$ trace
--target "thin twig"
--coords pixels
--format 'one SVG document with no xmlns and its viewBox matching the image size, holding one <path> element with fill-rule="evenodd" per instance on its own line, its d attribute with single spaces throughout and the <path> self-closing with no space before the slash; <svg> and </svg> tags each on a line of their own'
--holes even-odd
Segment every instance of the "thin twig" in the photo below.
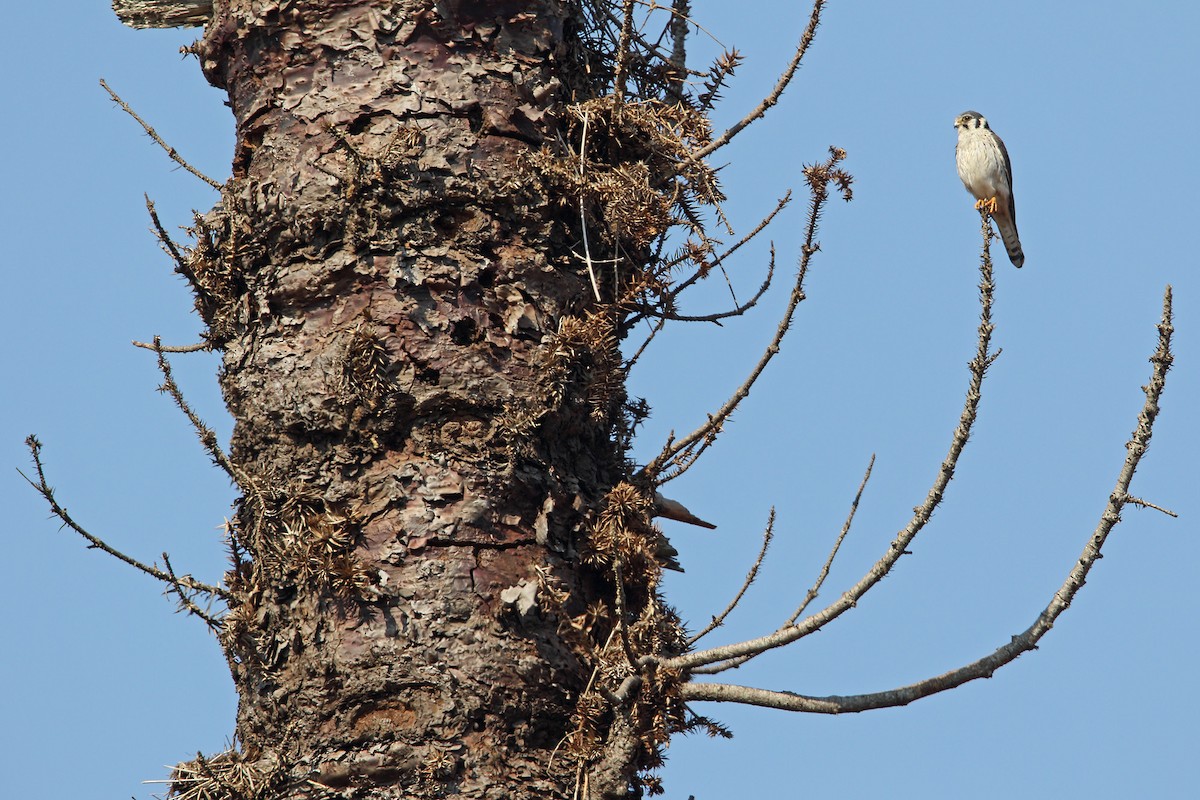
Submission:
<svg viewBox="0 0 1200 800">
<path fill-rule="evenodd" d="M 167 590 L 174 593 L 178 598 L 182 608 L 205 622 L 214 633 L 222 632 L 223 627 L 220 621 L 200 609 L 185 592 L 186 588 L 176 575 L 170 562 L 168 553 L 164 551 L 162 555 L 171 588 Z"/>
<path fill-rule="evenodd" d="M 776 104 L 789 83 L 815 36 L 825 0 L 815 0 L 808 24 L 800 39 L 791 61 L 780 77 L 771 93 L 752 111 L 745 117 L 727 130 L 718 138 L 692 155 L 698 160 L 706 157 L 716 150 L 728 144 L 733 138 L 750 124 L 765 115 L 766 111 Z"/>
<path fill-rule="evenodd" d="M 192 174 L 219 191 L 222 187 L 220 183 L 206 176 L 183 159 L 174 148 L 168 145 L 149 124 L 144 121 L 128 104 L 123 101 L 115 91 L 110 88 L 104 79 L 100 79 L 99 83 L 119 106 L 124 111 L 135 119 L 143 128 L 148 135 L 162 148 L 166 151 L 169 157 Z"/>
<path fill-rule="evenodd" d="M 814 584 L 808 591 L 804 600 L 789 619 L 787 625 L 794 625 L 808 606 L 819 594 L 821 588 L 829 573 L 833 562 L 849 532 L 863 493 L 872 473 L 876 457 L 873 453 L 863 478 L 853 500 L 845 522 Z"/>
<path fill-rule="evenodd" d="M 626 71 L 630 53 L 630 43 L 633 27 L 634 0 L 623 0 L 623 17 L 621 23 L 621 30 L 617 50 L 613 83 L 614 87 L 613 92 L 618 102 L 624 99 L 626 79 Z"/>
<path fill-rule="evenodd" d="M 1170 343 L 1173 332 L 1171 287 L 1167 286 L 1164 295 L 1162 319 L 1158 327 L 1158 345 L 1150 360 L 1153 366 L 1151 379 L 1144 388 L 1146 399 L 1131 437 L 1126 446 L 1127 454 L 1100 520 L 1079 557 L 1061 585 L 1032 624 L 1008 643 L 983 658 L 947 673 L 906 686 L 882 692 L 847 696 L 812 697 L 793 693 L 711 683 L 689 683 L 681 687 L 684 699 L 734 702 L 797 711 L 836 714 L 907 705 L 916 700 L 951 689 L 973 680 L 991 677 L 997 669 L 1010 663 L 1022 654 L 1036 649 L 1040 639 L 1047 634 L 1084 585 L 1091 569 L 1102 556 L 1102 549 L 1110 533 L 1119 522 L 1125 504 L 1137 505 L 1127 491 L 1141 459 L 1148 450 L 1167 374 L 1173 363 Z"/>
<path fill-rule="evenodd" d="M 756 654 L 791 643 L 819 629 L 851 608 L 890 571 L 928 521 L 940 503 L 954 472 L 958 460 L 970 437 L 970 433 L 977 416 L 982 386 L 987 370 L 999 354 L 990 352 L 991 337 L 994 327 L 991 318 L 994 291 L 992 261 L 990 255 L 990 226 L 985 215 L 983 219 L 983 245 L 980 263 L 980 296 L 981 310 L 976 357 L 969 363 L 971 377 L 964 406 L 947 454 L 923 504 L 916 508 L 909 524 L 895 536 L 885 553 L 858 582 L 827 607 L 794 625 L 785 627 L 765 636 L 738 643 L 682 655 L 665 661 L 665 666 L 685 670 Z"/>
<path fill-rule="evenodd" d="M 863 493 L 873 469 L 875 458 L 873 454 L 853 501 L 846 520 L 814 584 L 808 591 L 804 600 L 787 622 L 778 630 L 783 630 L 794 624 L 813 599 L 817 597 L 845 538 L 848 534 Z M 760 653 L 751 653 L 729 660 L 697 668 L 691 672 L 695 674 L 717 674 L 724 671 L 737 668 L 756 657 Z"/>
<path fill-rule="evenodd" d="M 580 199 L 580 208 L 581 228 L 587 269 L 596 301 L 600 303 L 601 297 L 591 255 L 590 246 L 588 238 L 585 202 L 585 196 L 581 190 Z M 586 110 L 583 114 L 583 121 L 580 152 L 579 174 L 582 182 L 585 171 L 588 127 L 590 115 Z"/>
<path fill-rule="evenodd" d="M 742 315 L 754 308 L 769 289 L 773 278 L 775 266 L 775 252 L 772 244 L 767 275 L 757 291 L 748 301 L 729 310 L 703 315 L 686 315 L 662 311 L 657 311 L 651 308 L 639 308 L 643 315 L 649 317 L 659 317 L 666 320 L 688 322 L 710 322 L 719 324 L 721 320 Z"/>
<path fill-rule="evenodd" d="M 156 336 L 150 349 L 156 353 L 158 366 L 164 378 L 160 391 L 169 394 L 191 423 L 205 449 L 216 464 L 222 468 L 234 483 L 243 483 L 239 478 L 240 473 L 221 448 L 216 433 L 206 425 L 188 404 L 176 382 L 174 381 L 171 368 L 166 356 L 167 350 L 162 346 L 160 337 Z"/>
<path fill-rule="evenodd" d="M 650 317 L 663 320 L 690 322 L 718 322 L 722 319 L 741 315 L 755 306 L 771 285 L 775 266 L 774 249 L 772 245 L 767 274 L 755 295 L 746 303 L 731 310 L 707 315 L 682 315 L 671 310 L 680 293 L 710 273 L 713 267 L 717 267 L 765 229 L 780 211 L 789 204 L 792 194 L 790 190 L 777 203 L 776 207 L 759 222 L 754 229 L 710 262 L 704 263 L 688 277 L 671 288 L 657 308 L 640 305 L 627 321 L 630 326 L 643 319 Z M 662 264 L 664 269 L 674 268 L 689 258 L 686 252 L 695 252 L 687 249 L 684 254 Z M 659 240 L 659 249 L 666 240 L 665 236 Z M 658 332 L 656 328 L 650 338 Z"/>
<path fill-rule="evenodd" d="M 777 203 L 777 206 L 760 221 L 753 230 L 748 233 L 710 263 L 704 264 L 702 269 L 693 274 L 672 288 L 670 293 L 673 298 L 708 273 L 712 267 L 721 263 L 760 233 L 790 202 L 792 193 L 790 189 Z M 686 260 L 687 256 L 683 255 L 667 263 L 667 268 L 673 268 Z"/>
<path fill-rule="evenodd" d="M 1168 509 L 1134 496 L 1126 496 L 1126 503 L 1140 507 L 1147 508 L 1159 511 L 1173 518 L 1178 518 L 1178 514 Z"/>
<path fill-rule="evenodd" d="M 191 279 L 195 276 L 193 271 L 177 246 L 167 233 L 158 216 L 154 202 L 144 192 L 144 199 L 154 227 L 156 235 L 161 245 L 176 263 L 175 271 Z"/>
<path fill-rule="evenodd" d="M 187 576 L 175 579 L 169 574 L 153 566 L 145 564 L 117 550 L 79 525 L 58 502 L 53 489 L 47 482 L 41 457 L 42 444 L 35 436 L 29 435 L 25 441 L 33 459 L 37 481 L 33 480 L 18 469 L 18 473 L 43 497 L 48 504 L 53 515 L 59 518 L 63 524 L 85 539 L 88 543 L 89 548 L 101 550 L 142 572 L 167 584 L 177 584 L 191 590 L 213 594 L 225 600 L 230 600 L 230 593 L 219 587 L 199 582 Z"/>
<path fill-rule="evenodd" d="M 811 197 L 805 239 L 794 285 L 784 312 L 779 322 L 774 336 L 748 377 L 718 411 L 710 416 L 706 422 L 688 435 L 667 445 L 640 473 L 656 479 L 658 475 L 671 467 L 676 457 L 683 454 L 699 442 L 707 440 L 715 434 L 745 398 L 768 364 L 780 349 L 780 344 L 790 327 L 798 304 L 805 299 L 803 285 L 812 256 L 820 249 L 816 237 L 820 215 L 829 194 L 829 182 L 838 183 L 847 201 L 850 197 L 850 176 L 839 168 L 838 164 L 845 158 L 845 151 L 830 147 L 831 154 L 825 163 L 806 167 L 805 174 L 810 187 Z"/>
<path fill-rule="evenodd" d="M 687 644 L 690 647 L 709 633 L 721 626 L 740 601 L 756 578 L 758 572 L 763 562 L 773 537 L 773 528 L 775 521 L 775 509 L 771 508 L 769 518 L 764 532 L 762 545 L 755 561 L 747 574 L 741 587 L 735 596 L 723 611 L 714 617 L 706 627 L 688 639 Z"/>
<path fill-rule="evenodd" d="M 665 325 L 666 320 L 659 318 L 652 327 L 650 332 L 634 354 L 630 358 L 626 360 L 622 367 L 624 372 L 628 373 L 630 369 L 634 366 L 653 340 Z"/>
</svg>

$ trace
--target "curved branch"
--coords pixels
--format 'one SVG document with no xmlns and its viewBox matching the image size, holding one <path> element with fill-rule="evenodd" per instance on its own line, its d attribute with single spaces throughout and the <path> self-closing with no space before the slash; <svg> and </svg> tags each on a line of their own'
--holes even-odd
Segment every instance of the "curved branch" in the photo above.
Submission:
<svg viewBox="0 0 1200 800">
<path fill-rule="evenodd" d="M 806 608 L 817 596 L 850 529 L 862 496 L 873 470 L 875 455 L 873 454 L 854 498 L 843 526 L 814 584 L 807 592 L 804 600 L 781 630 L 793 625 Z M 739 667 L 761 653 L 752 653 L 722 662 L 693 669 L 692 674 L 714 674 Z M 696 640 L 692 639 L 689 644 Z"/>
<path fill-rule="evenodd" d="M 1151 379 L 1143 389 L 1147 398 L 1127 446 L 1127 455 L 1099 522 L 1079 558 L 1047 605 L 1029 627 L 992 653 L 965 666 L 917 683 L 883 692 L 846 696 L 817 697 L 739 686 L 706 683 L 686 684 L 682 688 L 684 699 L 734 702 L 797 711 L 836 714 L 907 705 L 915 700 L 954 688 L 972 680 L 990 677 L 999 668 L 1013 661 L 1023 653 L 1036 649 L 1038 641 L 1051 629 L 1085 583 L 1090 570 L 1102 556 L 1102 549 L 1127 504 L 1140 505 L 1129 493 L 1130 484 L 1142 458 L 1148 450 L 1167 374 L 1174 361 L 1170 346 L 1172 334 L 1172 290 L 1168 284 L 1164 296 L 1162 318 L 1158 328 L 1158 347 L 1149 360 L 1153 366 Z"/>
<path fill-rule="evenodd" d="M 706 157 L 727 144 L 739 133 L 757 119 L 763 117 L 768 109 L 775 105 L 793 77 L 801 61 L 814 38 L 826 0 L 815 0 L 808 24 L 801 37 L 791 61 L 778 80 L 773 90 L 758 106 L 739 122 L 729 128 L 718 138 L 692 155 L 698 160 Z"/>
<path fill-rule="evenodd" d="M 640 309 L 646 317 L 660 317 L 667 320 L 685 322 L 711 322 L 719 324 L 720 320 L 741 316 L 756 306 L 759 301 L 769 289 L 773 279 L 775 266 L 774 247 L 772 246 L 767 273 L 764 280 L 755 294 L 745 302 L 725 311 L 702 315 L 688 315 L 666 312 L 658 312 L 648 308 Z"/>
<path fill-rule="evenodd" d="M 689 465 L 697 455 L 689 453 L 694 447 L 706 448 L 720 431 L 721 427 L 745 398 L 770 361 L 780 351 L 780 344 L 790 327 L 798 304 L 805 299 L 803 284 L 812 257 L 820 248 L 816 238 L 819 220 L 829 193 L 829 183 L 835 183 L 847 201 L 851 198 L 850 184 L 853 178 L 838 166 L 846 155 L 844 150 L 830 147 L 830 156 L 824 163 L 805 167 L 805 176 L 811 191 L 810 207 L 804 243 L 795 281 L 785 310 L 778 324 L 774 337 L 745 381 L 716 413 L 709 415 L 708 421 L 682 439 L 669 441 L 658 455 L 639 472 L 656 480 L 659 474 L 677 464 L 678 458 L 683 458 Z M 676 471 L 671 477 L 682 473 Z"/>
<path fill-rule="evenodd" d="M 768 521 L 764 532 L 762 545 L 755 561 L 747 574 L 741 587 L 735 596 L 721 613 L 713 617 L 708 625 L 700 631 L 688 639 L 687 643 L 689 647 L 712 631 L 721 626 L 740 601 L 754 581 L 763 562 L 773 537 L 773 528 L 775 521 L 775 509 L 771 508 Z"/>
<path fill-rule="evenodd" d="M 790 203 L 792 193 L 789 189 L 782 198 L 777 202 L 777 206 L 770 212 L 749 232 L 710 263 L 704 265 L 694 273 L 673 287 L 669 293 L 670 298 L 674 299 L 684 290 L 709 273 L 713 267 L 719 265 L 735 252 L 754 238 Z M 665 268 L 674 268 L 690 257 L 685 254 L 665 263 Z"/>
<path fill-rule="evenodd" d="M 36 436 L 30 435 L 24 440 L 30 451 L 34 464 L 37 481 L 33 480 L 18 469 L 18 473 L 43 497 L 48 504 L 53 515 L 59 518 L 63 524 L 87 540 L 89 548 L 99 549 L 108 554 L 144 573 L 175 588 L 182 587 L 188 590 L 207 593 L 228 601 L 231 596 L 229 592 L 219 587 L 197 581 L 189 576 L 175 577 L 173 572 L 165 572 L 153 566 L 145 564 L 136 559 L 117 550 L 79 525 L 58 502 L 53 489 L 47 482 L 41 457 L 42 444 Z"/>
<path fill-rule="evenodd" d="M 192 425 L 205 449 L 209 454 L 215 464 L 223 470 L 235 484 L 249 485 L 249 481 L 239 481 L 240 472 L 221 448 L 216 433 L 204 423 L 187 402 L 175 380 L 166 354 L 170 350 L 162 345 L 160 337 L 155 336 L 151 345 L 146 348 L 156 353 L 158 367 L 164 378 L 160 391 L 169 394 Z M 136 346 L 146 347 L 145 343 L 134 342 Z M 190 352 L 187 348 L 174 352 Z"/>
<path fill-rule="evenodd" d="M 994 289 L 990 251 L 991 224 L 984 218 L 980 289 L 981 317 L 976 357 L 969 364 L 971 378 L 964 407 L 947 455 L 923 504 L 915 509 L 909 524 L 896 535 L 885 553 L 858 582 L 827 607 L 797 624 L 785 626 L 768 635 L 743 642 L 686 654 L 664 661 L 669 668 L 688 669 L 759 653 L 791 643 L 819 629 L 851 608 L 890 571 L 928 521 L 939 504 L 952 477 L 958 460 L 968 440 L 977 415 L 983 381 L 987 370 L 1000 353 L 990 353 L 990 341 L 994 327 L 991 318 Z"/>
</svg>

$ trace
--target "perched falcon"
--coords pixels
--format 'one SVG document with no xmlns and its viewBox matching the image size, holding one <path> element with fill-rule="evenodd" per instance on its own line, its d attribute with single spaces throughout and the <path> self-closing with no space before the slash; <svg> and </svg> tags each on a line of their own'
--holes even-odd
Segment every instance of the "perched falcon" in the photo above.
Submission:
<svg viewBox="0 0 1200 800">
<path fill-rule="evenodd" d="M 1013 265 L 1020 268 L 1025 261 L 1016 225 L 1015 204 L 1013 196 L 1011 163 L 1004 143 L 990 128 L 986 119 L 976 111 L 965 111 L 957 117 L 954 124 L 958 132 L 956 159 L 958 173 L 966 188 L 977 200 L 976 209 L 986 208 L 994 221 Z"/>
</svg>

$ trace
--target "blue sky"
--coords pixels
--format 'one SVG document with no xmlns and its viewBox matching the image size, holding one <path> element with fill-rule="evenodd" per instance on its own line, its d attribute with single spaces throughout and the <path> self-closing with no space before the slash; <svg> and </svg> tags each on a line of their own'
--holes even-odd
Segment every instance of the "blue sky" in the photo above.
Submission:
<svg viewBox="0 0 1200 800">
<path fill-rule="evenodd" d="M 1141 404 L 1165 284 L 1176 288 L 1176 359 L 1152 446 L 1132 491 L 1181 513 L 1180 519 L 1129 508 L 1084 589 L 1040 647 L 987 680 L 898 709 L 832 718 L 711 704 L 696 708 L 733 728 L 733 741 L 688 737 L 673 742 L 665 775 L 668 798 L 888 796 L 933 798 L 1188 797 L 1195 787 L 1197 618 L 1196 567 L 1200 296 L 1195 250 L 1197 28 L 1200 12 L 1188 4 L 927 2 L 831 3 L 814 47 L 781 105 L 719 155 L 734 225 L 748 230 L 832 143 L 848 150 L 856 200 L 831 203 L 797 322 L 780 355 L 707 457 L 666 492 L 720 526 L 714 533 L 666 524 L 688 573 L 668 578 L 667 594 L 685 618 L 701 624 L 739 587 L 771 505 L 778 509 L 776 545 L 759 582 L 713 645 L 773 630 L 812 584 L 872 453 L 879 457 L 853 532 L 818 601 L 830 601 L 866 571 L 927 492 L 959 416 L 975 339 L 978 220 L 953 168 L 954 115 L 975 108 L 1003 135 L 1014 163 L 1018 220 L 1027 260 L 1021 272 L 997 257 L 996 343 L 1005 351 L 988 376 L 979 422 L 944 505 L 893 574 L 831 628 L 726 676 L 733 682 L 821 695 L 883 691 L 982 657 L 1030 624 L 1076 560 L 1110 493 Z M 4 790 L 16 798 L 148 797 L 166 764 L 225 747 L 237 703 L 219 649 L 199 622 L 176 615 L 155 584 L 60 531 L 13 468 L 27 466 L 23 437 L 40 435 L 52 481 L 72 514 L 114 545 L 148 561 L 168 550 L 177 568 L 213 581 L 225 569 L 218 529 L 234 495 L 158 385 L 152 354 L 130 347 L 129 339 L 192 343 L 201 329 L 186 288 L 147 230 L 144 191 L 172 229 L 213 204 L 216 194 L 168 160 L 96 85 L 103 76 L 189 160 L 219 180 L 228 175 L 233 125 L 221 97 L 177 51 L 196 31 L 136 32 L 118 25 L 104 1 L 15 5 L 0 35 L 8 114 L 1 130 L 5 249 L 1 302 L 0 495 L 11 519 L 6 526 L 0 748 L 11 759 Z M 780 255 L 780 282 L 753 314 L 725 325 L 668 329 L 631 377 L 630 389 L 655 407 L 637 452 L 648 458 L 671 429 L 690 430 L 738 384 L 775 329 L 804 221 L 801 201 L 768 231 Z M 695 1 L 695 14 L 710 32 L 748 57 L 717 115 L 722 128 L 757 103 L 787 59 L 809 13 L 805 3 Z M 224 438 L 231 428 L 215 385 L 216 356 L 192 354 L 173 361 L 188 397 Z M 767 237 L 728 267 L 742 296 L 761 281 Z M 719 280 L 695 291 L 688 313 L 720 308 L 728 291 Z"/>
</svg>

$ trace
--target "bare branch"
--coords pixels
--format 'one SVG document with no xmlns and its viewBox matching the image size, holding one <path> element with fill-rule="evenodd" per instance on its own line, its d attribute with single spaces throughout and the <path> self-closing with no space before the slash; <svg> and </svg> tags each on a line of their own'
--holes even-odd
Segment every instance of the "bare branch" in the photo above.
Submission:
<svg viewBox="0 0 1200 800">
<path fill-rule="evenodd" d="M 780 351 L 780 344 L 790 327 L 797 306 L 804 299 L 803 284 L 812 256 L 820 249 L 816 237 L 819 219 L 829 193 L 829 183 L 836 183 L 847 201 L 851 198 L 850 188 L 851 176 L 838 166 L 845 157 L 845 151 L 831 147 L 829 158 L 823 163 L 806 167 L 805 174 L 811 193 L 810 207 L 804 243 L 795 281 L 787 306 L 777 327 L 774 337 L 745 381 L 715 414 L 710 415 L 707 422 L 683 438 L 669 443 L 641 472 L 653 477 L 678 464 L 677 457 L 688 455 L 689 450 L 701 442 L 705 448 L 749 392 L 770 361 Z M 671 477 L 681 474 L 677 470 Z"/>
<path fill-rule="evenodd" d="M 1128 496 L 1125 498 L 1127 503 L 1143 508 L 1147 508 L 1159 511 L 1173 518 L 1178 518 L 1178 514 L 1168 509 L 1155 504 L 1133 496 Z"/>
<path fill-rule="evenodd" d="M 623 14 L 621 25 L 620 39 L 617 47 L 615 69 L 613 82 L 614 86 L 613 92 L 618 102 L 623 100 L 625 92 L 626 70 L 630 54 L 633 15 L 634 7 L 634 0 L 623 0 Z"/>
<path fill-rule="evenodd" d="M 688 322 L 711 322 L 720 324 L 720 320 L 743 315 L 756 306 L 758 302 L 770 287 L 773 278 L 775 266 L 775 251 L 772 245 L 767 275 L 757 291 L 748 301 L 727 311 L 703 315 L 684 315 L 655 309 L 648 306 L 643 306 L 638 309 L 643 316 L 660 318 L 664 320 Z"/>
<path fill-rule="evenodd" d="M 113 0 L 112 7 L 120 21 L 126 25 L 135 28 L 158 28 L 193 27 L 205 25 L 212 15 L 212 0 Z"/>
<path fill-rule="evenodd" d="M 754 229 L 749 232 L 712 262 L 705 265 L 690 276 L 673 287 L 670 293 L 671 298 L 677 297 L 681 292 L 709 273 L 711 268 L 720 264 L 755 237 L 789 204 L 792 194 L 790 190 L 777 203 L 776 207 L 759 222 Z M 673 268 L 687 259 L 685 254 L 666 264 L 667 268 Z"/>
<path fill-rule="evenodd" d="M 216 433 L 204 423 L 187 402 L 174 379 L 170 365 L 166 358 L 167 349 L 162 346 L 160 338 L 156 335 L 150 348 L 156 353 L 158 366 L 164 377 L 164 382 L 159 390 L 170 395 L 176 404 L 187 417 L 191 423 L 205 449 L 217 465 L 221 467 L 235 484 L 240 483 L 238 470 L 221 448 Z"/>
<path fill-rule="evenodd" d="M 706 627 L 688 639 L 687 643 L 689 647 L 709 633 L 721 626 L 727 617 L 735 608 L 756 578 L 758 572 L 763 562 L 773 537 L 773 528 L 775 521 L 775 509 L 771 508 L 768 521 L 764 532 L 762 546 L 739 591 L 723 611 L 714 617 Z"/>
<path fill-rule="evenodd" d="M 1000 353 L 990 353 L 990 341 L 994 326 L 991 320 L 994 286 L 992 279 L 993 268 L 990 253 L 991 226 L 984 217 L 983 246 L 980 266 L 981 278 L 980 285 L 981 316 L 976 357 L 968 364 L 971 375 L 966 400 L 947 455 L 923 504 L 915 509 L 909 524 L 895 536 L 885 553 L 858 582 L 827 607 L 794 625 L 786 626 L 768 635 L 743 642 L 686 654 L 664 661 L 668 667 L 688 670 L 749 655 L 754 655 L 791 643 L 819 629 L 851 608 L 890 571 L 928 521 L 939 504 L 952 477 L 958 460 L 968 440 L 977 415 L 983 381 L 987 370 Z"/>
<path fill-rule="evenodd" d="M 192 345 L 176 346 L 169 346 L 132 340 L 131 344 L 139 348 L 165 353 L 191 353 L 212 350 L 212 345 L 208 342 L 200 342 Z"/>
<path fill-rule="evenodd" d="M 659 318 L 652 327 L 650 332 L 634 354 L 624 363 L 622 369 L 627 373 L 637 362 L 653 340 L 665 325 L 666 320 Z"/>
<path fill-rule="evenodd" d="M 47 502 L 53 515 L 59 518 L 65 526 L 71 529 L 86 540 L 89 548 L 101 550 L 142 572 L 167 584 L 181 586 L 189 590 L 208 593 L 226 600 L 230 599 L 229 593 L 219 587 L 199 582 L 188 576 L 178 578 L 153 566 L 145 564 L 117 550 L 79 525 L 57 501 L 53 488 L 48 485 L 40 453 L 43 444 L 31 434 L 25 441 L 30 451 L 35 466 L 36 482 L 19 470 L 17 471 Z"/>
<path fill-rule="evenodd" d="M 164 249 L 176 263 L 175 271 L 191 280 L 194 276 L 193 271 L 175 243 L 168 235 L 157 214 L 154 202 L 149 198 L 148 194 L 144 194 L 145 202 L 153 224 L 157 238 Z"/>
<path fill-rule="evenodd" d="M 785 630 L 790 626 L 795 625 L 797 620 L 813 599 L 817 597 L 820 589 L 828 575 L 832 564 L 841 546 L 849 531 L 863 493 L 873 469 L 875 458 L 873 454 L 853 501 L 846 520 L 814 584 L 807 593 L 805 599 L 785 624 L 778 630 Z M 695 669 L 692 674 L 715 674 L 739 667 L 761 653 L 751 653 L 736 658 Z"/>
<path fill-rule="evenodd" d="M 697 159 L 701 159 L 727 144 L 739 133 L 754 121 L 764 116 L 767 110 L 776 104 L 790 81 L 814 38 L 826 0 L 815 0 L 808 24 L 801 37 L 791 61 L 780 77 L 771 93 L 752 111 L 740 121 L 728 129 L 718 138 L 698 151 L 693 155 Z"/>
<path fill-rule="evenodd" d="M 222 632 L 223 627 L 220 621 L 199 608 L 186 592 L 187 588 L 176 575 L 170 562 L 168 553 L 164 551 L 162 556 L 170 584 L 169 593 L 174 593 L 178 598 L 181 609 L 193 614 L 205 622 L 214 633 Z M 190 579 L 190 576 L 185 575 L 184 579 Z"/>
<path fill-rule="evenodd" d="M 124 111 L 135 119 L 152 139 L 156 143 L 167 152 L 169 157 L 192 174 L 219 191 L 221 188 L 221 184 L 205 175 L 185 161 L 174 148 L 168 145 L 149 124 L 144 121 L 128 104 L 123 101 L 115 91 L 110 88 L 104 79 L 100 79 L 99 83 L 119 106 Z"/>
<path fill-rule="evenodd" d="M 876 457 L 873 453 L 863 478 L 859 486 L 844 524 L 815 582 L 806 595 L 805 599 L 792 615 L 787 624 L 793 626 L 806 608 L 819 594 L 820 589 L 827 577 L 833 562 L 850 529 L 862 496 L 873 470 Z"/>
<path fill-rule="evenodd" d="M 846 696 L 814 697 L 747 687 L 704 683 L 683 685 L 684 699 L 734 702 L 789 710 L 836 714 L 907 705 L 915 700 L 954 688 L 972 680 L 991 677 L 995 670 L 1013 661 L 1023 653 L 1036 649 L 1038 642 L 1053 626 L 1060 615 L 1069 607 L 1094 565 L 1102 556 L 1102 549 L 1110 533 L 1120 520 L 1125 504 L 1136 504 L 1128 491 L 1141 459 L 1148 450 L 1167 374 L 1173 363 L 1170 343 L 1173 332 L 1171 287 L 1167 286 L 1164 296 L 1162 318 L 1158 328 L 1158 347 L 1149 360 L 1153 366 L 1151 379 L 1143 389 L 1146 399 L 1126 448 L 1127 454 L 1099 523 L 1064 581 L 1030 627 L 990 654 L 972 663 L 924 681 L 884 692 Z"/>
</svg>

